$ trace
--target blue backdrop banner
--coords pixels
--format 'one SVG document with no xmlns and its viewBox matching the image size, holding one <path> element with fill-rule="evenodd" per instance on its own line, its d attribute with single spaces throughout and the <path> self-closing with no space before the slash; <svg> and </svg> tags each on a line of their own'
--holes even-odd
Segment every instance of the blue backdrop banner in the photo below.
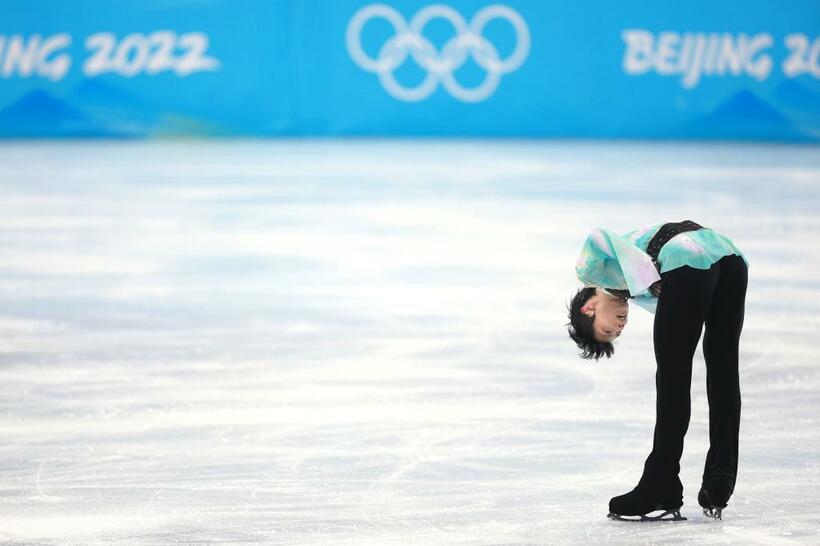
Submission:
<svg viewBox="0 0 820 546">
<path fill-rule="evenodd" d="M 357 0 L 143 0 L 139 2 L 14 0 L 4 3 L 0 27 L 0 137 L 135 137 L 173 135 L 375 135 L 757 139 L 812 142 L 820 141 L 820 3 L 816 0 L 745 0 L 672 2 L 540 0 L 452 0 L 444 4 L 411 0 L 376 2 Z"/>
</svg>

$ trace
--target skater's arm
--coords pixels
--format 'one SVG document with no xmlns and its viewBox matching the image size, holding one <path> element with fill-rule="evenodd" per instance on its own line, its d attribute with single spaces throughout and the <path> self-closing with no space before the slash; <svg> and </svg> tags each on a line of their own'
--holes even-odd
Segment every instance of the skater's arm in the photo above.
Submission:
<svg viewBox="0 0 820 546">
<path fill-rule="evenodd" d="M 658 301 L 658 296 L 660 295 L 661 289 L 662 281 L 657 281 L 650 286 L 649 290 L 642 293 L 632 298 L 632 302 L 653 314 L 655 313 Z"/>
<path fill-rule="evenodd" d="M 589 234 L 576 263 L 576 272 L 580 281 L 586 286 L 593 286 L 605 288 L 627 289 L 634 297 L 647 292 L 660 278 L 650 256 L 636 246 L 632 242 L 613 232 L 603 229 L 596 229 Z"/>
</svg>

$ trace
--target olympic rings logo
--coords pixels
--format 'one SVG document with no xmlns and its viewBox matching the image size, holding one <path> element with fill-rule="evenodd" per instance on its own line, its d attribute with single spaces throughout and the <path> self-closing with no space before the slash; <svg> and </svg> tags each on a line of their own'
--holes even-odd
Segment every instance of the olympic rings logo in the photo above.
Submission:
<svg viewBox="0 0 820 546">
<path fill-rule="evenodd" d="M 377 74 L 382 85 L 389 94 L 400 100 L 412 102 L 424 100 L 432 94 L 440 83 L 454 97 L 465 102 L 477 102 L 485 100 L 495 92 L 502 75 L 520 68 L 529 53 L 530 37 L 526 23 L 519 13 L 505 5 L 490 5 L 480 10 L 468 24 L 461 15 L 451 7 L 439 4 L 426 6 L 415 14 L 408 24 L 399 12 L 386 4 L 370 4 L 359 10 L 349 22 L 346 34 L 347 49 L 354 62 L 363 69 Z M 361 33 L 365 23 L 376 18 L 383 18 L 393 26 L 395 34 L 382 45 L 376 58 L 369 57 L 362 48 Z M 516 37 L 516 47 L 506 59 L 501 59 L 498 49 L 482 35 L 484 27 L 493 19 L 504 19 L 513 26 Z M 422 33 L 427 23 L 438 18 L 446 20 L 457 33 L 444 44 L 440 52 Z M 427 74 L 423 81 L 415 87 L 402 86 L 395 78 L 394 71 L 407 60 L 408 54 Z M 463 87 L 453 74 L 468 60 L 468 56 L 487 73 L 479 86 L 471 88 Z"/>
</svg>

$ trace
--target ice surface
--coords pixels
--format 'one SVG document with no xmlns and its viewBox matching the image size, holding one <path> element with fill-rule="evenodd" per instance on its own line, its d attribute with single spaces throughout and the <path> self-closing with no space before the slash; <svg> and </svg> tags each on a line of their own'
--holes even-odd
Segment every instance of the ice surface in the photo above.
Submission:
<svg viewBox="0 0 820 546">
<path fill-rule="evenodd" d="M 816 543 L 820 534 L 820 250 L 820 148 L 754 145 L 365 141 L 7 143 L 0 146 L 0 405 L 0 541 L 50 543 L 490 544 L 605 543 Z M 633 524 L 606 520 L 608 499 L 635 486 L 652 443 L 655 368 L 651 340 L 652 315 L 636 307 L 612 361 L 582 362 L 565 334 L 565 304 L 576 284 L 573 267 L 580 244 L 593 226 L 623 231 L 645 224 L 690 218 L 731 236 L 751 260 L 746 322 L 741 348 L 742 415 L 739 484 L 721 523 L 703 518 L 696 500 L 708 439 L 704 364 L 699 350 L 694 366 L 692 418 L 682 463 L 686 523 Z"/>
</svg>

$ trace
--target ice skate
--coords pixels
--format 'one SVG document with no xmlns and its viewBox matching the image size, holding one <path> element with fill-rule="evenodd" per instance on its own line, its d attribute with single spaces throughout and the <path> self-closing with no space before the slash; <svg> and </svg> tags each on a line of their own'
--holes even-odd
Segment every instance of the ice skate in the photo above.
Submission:
<svg viewBox="0 0 820 546">
<path fill-rule="evenodd" d="M 683 521 L 687 519 L 681 516 L 680 511 L 682 504 L 665 502 L 650 499 L 636 487 L 629 493 L 615 497 L 610 500 L 608 518 L 621 521 L 649 522 L 658 521 Z"/>
<path fill-rule="evenodd" d="M 722 511 L 727 505 L 725 501 L 721 504 L 715 501 L 716 499 L 710 494 L 708 490 L 702 487 L 698 495 L 698 501 L 703 510 L 705 516 L 718 520 L 722 520 Z"/>
</svg>

